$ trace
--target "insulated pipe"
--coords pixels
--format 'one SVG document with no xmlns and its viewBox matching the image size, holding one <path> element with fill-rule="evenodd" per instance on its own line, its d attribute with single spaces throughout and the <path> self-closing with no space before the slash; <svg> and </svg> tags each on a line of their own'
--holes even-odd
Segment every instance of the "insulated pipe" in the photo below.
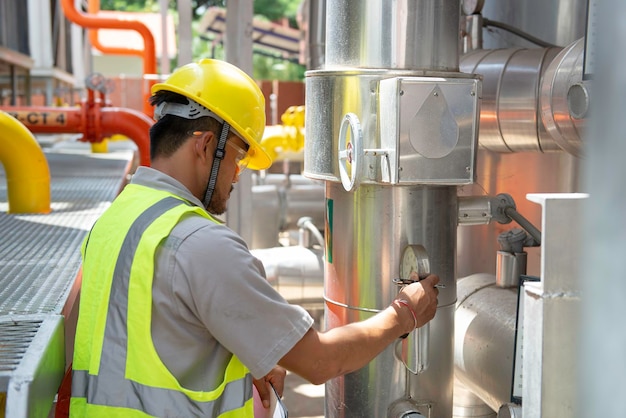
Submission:
<svg viewBox="0 0 626 418">
<path fill-rule="evenodd" d="M 9 107 L 2 109 L 25 125 L 33 133 L 49 134 L 54 133 L 82 133 L 84 141 L 93 142 L 100 142 L 104 138 L 116 134 L 122 134 L 132 139 L 137 146 L 141 165 L 150 166 L 150 149 L 149 130 L 153 123 L 152 119 L 140 112 L 131 109 L 95 106 L 84 103 L 82 107 Z"/>
<path fill-rule="evenodd" d="M 510 401 L 513 378 L 513 368 L 517 306 L 517 289 L 505 289 L 497 287 L 495 276 L 488 274 L 476 274 L 457 280 L 458 299 L 456 303 L 455 324 L 454 365 L 456 378 L 468 389 L 475 394 L 491 408 L 496 411 L 503 405 Z"/>
<path fill-rule="evenodd" d="M 20 122 L 5 112 L 0 111 L 0 160 L 6 172 L 9 213 L 50 213 L 50 174 L 46 158 L 31 132 Z"/>
<path fill-rule="evenodd" d="M 85 14 L 77 10 L 73 0 L 61 0 L 61 4 L 67 19 L 78 25 L 88 29 L 101 29 L 99 28 L 134 30 L 138 32 L 142 37 L 144 41 L 144 50 L 142 54 L 144 65 L 144 75 L 156 74 L 156 50 L 154 38 L 148 27 L 142 23 L 137 21 L 131 21 L 93 16 L 89 14 Z M 143 94 L 146 100 L 144 102 L 144 112 L 151 117 L 153 113 L 153 109 L 148 100 L 149 92 L 144 91 Z"/>
<path fill-rule="evenodd" d="M 582 83 L 583 49 L 583 38 L 564 48 L 552 48 L 475 50 L 462 56 L 459 65 L 462 72 L 483 75 L 483 80 L 479 143 L 481 147 L 496 152 L 540 152 L 564 150 L 577 157 L 582 153 L 582 134 L 586 123 L 588 103 L 588 86 Z"/>
<path fill-rule="evenodd" d="M 541 123 L 539 97 L 542 76 L 549 64 L 561 49 L 556 48 L 538 49 L 512 49 L 476 50 L 462 56 L 459 65 L 462 72 L 478 74 L 483 75 L 482 99 L 480 116 L 479 137 L 480 146 L 491 151 L 500 152 L 546 151 L 559 149 Z"/>
</svg>

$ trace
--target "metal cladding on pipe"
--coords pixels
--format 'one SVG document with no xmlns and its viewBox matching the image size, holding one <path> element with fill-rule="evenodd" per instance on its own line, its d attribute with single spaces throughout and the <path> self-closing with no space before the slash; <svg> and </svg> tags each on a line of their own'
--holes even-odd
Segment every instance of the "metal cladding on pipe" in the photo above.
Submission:
<svg viewBox="0 0 626 418">
<path fill-rule="evenodd" d="M 327 15 L 326 30 L 326 67 L 343 66 L 365 68 L 401 69 L 435 71 L 458 71 L 460 6 L 458 1 L 450 0 L 422 3 L 424 7 L 418 7 L 417 2 L 409 0 L 385 1 L 374 0 L 342 1 L 327 1 L 326 8 Z"/>
<path fill-rule="evenodd" d="M 252 240 L 249 245 L 253 249 L 274 247 L 279 245 L 278 238 L 281 231 L 293 230 L 299 227 L 298 222 L 302 217 L 311 217 L 314 224 L 322 230 L 324 223 L 325 210 L 324 197 L 324 186 L 313 183 L 307 179 L 306 183 L 296 183 L 287 182 L 285 176 L 275 176 L 273 182 L 282 179 L 279 183 L 254 185 L 252 189 L 252 205 L 259 221 L 253 224 Z"/>
<path fill-rule="evenodd" d="M 483 96 L 480 119 L 480 145 L 489 150 L 498 152 L 553 151 L 564 150 L 575 156 L 580 156 L 582 147 L 582 133 L 587 115 L 588 104 L 588 86 L 582 83 L 584 38 L 563 49 L 556 48 L 475 50 L 461 57 L 460 68 L 463 72 L 483 75 Z"/>
<path fill-rule="evenodd" d="M 91 142 L 100 142 L 103 138 L 116 134 L 122 134 L 134 141 L 138 148 L 140 165 L 150 166 L 150 149 L 149 130 L 153 123 L 152 119 L 140 112 L 130 109 L 111 107 L 91 106 L 84 104 L 80 107 L 9 107 L 1 109 L 20 121 L 33 133 L 81 133 Z"/>
<path fill-rule="evenodd" d="M 475 274 L 457 281 L 458 297 L 455 316 L 455 338 L 454 361 L 456 378 L 494 410 L 510 401 L 512 380 L 517 306 L 517 289 L 504 289 L 496 286 L 496 277 L 490 274 Z"/>
<path fill-rule="evenodd" d="M 539 95 L 542 75 L 548 65 L 561 49 L 550 48 L 548 49 L 514 49 L 476 50 L 464 55 L 460 62 L 460 71 L 483 75 L 483 85 L 479 132 L 479 144 L 488 150 L 502 152 L 543 151 L 558 150 L 559 148 L 545 130 L 541 122 L 539 104 Z"/>
<path fill-rule="evenodd" d="M 5 112 L 0 111 L 0 159 L 6 171 L 9 213 L 50 213 L 50 174 L 46 157 L 31 132 L 20 122 Z"/>
<path fill-rule="evenodd" d="M 361 369 L 326 382 L 326 417 L 344 417 L 427 416 L 433 418 L 452 417 L 454 305 L 456 299 L 455 258 L 457 215 L 456 185 L 472 183 L 475 173 L 480 82 L 479 77 L 460 73 L 458 66 L 460 3 L 455 0 L 420 2 L 412 1 L 344 0 L 326 2 L 326 62 L 323 68 L 307 72 L 304 176 L 326 181 L 325 324 L 330 329 L 365 319 L 386 308 L 399 291 L 392 279 L 398 278 L 403 252 L 411 245 L 424 245 L 445 288 L 439 294 L 437 314 L 430 324 L 428 367 L 416 376 L 406 367 L 393 344 Z"/>
<path fill-rule="evenodd" d="M 584 37 L 563 49 L 559 55 L 551 62 L 544 75 L 541 86 L 540 105 L 542 119 L 546 129 L 557 144 L 563 149 L 573 155 L 578 157 L 582 156 L 583 143 L 582 139 L 588 115 L 589 101 L 588 85 L 583 82 L 584 46 Z"/>
</svg>

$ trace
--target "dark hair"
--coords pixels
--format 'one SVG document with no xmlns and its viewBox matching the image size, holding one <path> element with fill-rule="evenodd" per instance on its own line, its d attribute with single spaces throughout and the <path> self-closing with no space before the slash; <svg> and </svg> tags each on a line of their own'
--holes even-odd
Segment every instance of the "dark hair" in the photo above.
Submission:
<svg viewBox="0 0 626 418">
<path fill-rule="evenodd" d="M 150 153 L 151 159 L 158 157 L 169 157 L 190 137 L 189 133 L 195 131 L 213 131 L 215 135 L 219 135 L 221 124 L 211 117 L 203 117 L 196 119 L 186 119 L 178 116 L 170 115 L 165 115 L 154 124 L 150 129 Z M 171 102 L 175 103 L 186 104 L 188 100 L 184 95 L 164 90 L 160 90 L 150 98 L 150 104 L 155 107 L 164 102 Z"/>
</svg>

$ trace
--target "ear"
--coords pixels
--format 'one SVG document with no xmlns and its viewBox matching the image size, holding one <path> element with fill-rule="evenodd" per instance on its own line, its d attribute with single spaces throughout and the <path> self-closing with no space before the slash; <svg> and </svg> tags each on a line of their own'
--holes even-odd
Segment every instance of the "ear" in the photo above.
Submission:
<svg viewBox="0 0 626 418">
<path fill-rule="evenodd" d="M 213 152 L 213 148 L 212 144 L 214 136 L 214 133 L 210 131 L 206 131 L 201 135 L 194 138 L 195 143 L 194 146 L 194 151 L 197 157 L 205 161 L 209 158 L 212 158 Z"/>
</svg>

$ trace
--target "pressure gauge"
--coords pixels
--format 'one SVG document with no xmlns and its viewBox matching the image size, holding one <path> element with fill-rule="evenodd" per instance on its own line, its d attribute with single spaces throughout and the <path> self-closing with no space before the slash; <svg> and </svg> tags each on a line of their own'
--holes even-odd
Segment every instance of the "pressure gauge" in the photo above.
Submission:
<svg viewBox="0 0 626 418">
<path fill-rule="evenodd" d="M 473 14 L 479 13 L 481 12 L 484 5 L 484 0 L 463 0 L 462 3 L 462 9 L 465 15 L 469 16 Z"/>
<path fill-rule="evenodd" d="M 420 280 L 426 277 L 430 274 L 430 265 L 428 253 L 422 245 L 415 244 L 413 245 L 408 245 L 404 250 L 402 257 L 400 268 L 400 275 L 402 280 L 410 280 L 411 272 L 416 272 Z"/>
</svg>

